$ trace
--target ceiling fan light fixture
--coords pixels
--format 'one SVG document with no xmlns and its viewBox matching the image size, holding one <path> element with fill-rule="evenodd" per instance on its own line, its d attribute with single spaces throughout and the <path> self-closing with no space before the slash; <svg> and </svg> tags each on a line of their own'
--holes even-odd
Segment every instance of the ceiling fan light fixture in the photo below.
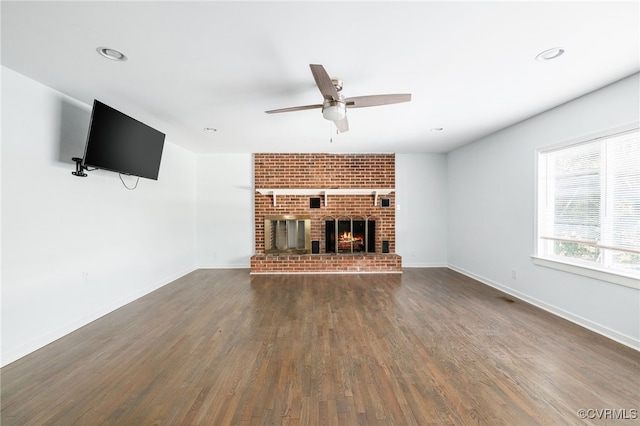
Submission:
<svg viewBox="0 0 640 426">
<path fill-rule="evenodd" d="M 347 105 L 351 108 L 357 108 L 377 106 L 401 103 L 411 101 L 411 93 L 371 95 L 352 97 L 347 98 L 341 93 L 343 82 L 339 79 L 335 78 L 331 79 L 323 66 L 319 64 L 310 64 L 310 68 L 317 86 L 321 93 L 324 99 L 322 104 L 308 105 L 270 110 L 264 112 L 268 114 L 322 108 L 323 118 L 334 123 L 338 132 L 342 133 L 349 130 L 349 126 L 346 114 Z"/>
<path fill-rule="evenodd" d="M 322 112 L 324 118 L 331 121 L 338 121 L 343 120 L 346 116 L 346 105 L 344 102 L 336 101 L 325 102 L 325 104 L 323 107 Z"/>
</svg>

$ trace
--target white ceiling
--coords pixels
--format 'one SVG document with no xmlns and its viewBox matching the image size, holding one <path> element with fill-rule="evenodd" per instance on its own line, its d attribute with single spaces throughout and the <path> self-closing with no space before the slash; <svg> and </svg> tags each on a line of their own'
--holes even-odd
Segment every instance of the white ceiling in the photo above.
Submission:
<svg viewBox="0 0 640 426">
<path fill-rule="evenodd" d="M 452 1 L 430 2 L 213 2 L 2 2 L 2 65 L 91 105 L 94 97 L 166 133 L 168 141 L 197 152 L 446 152 L 639 71 L 639 2 L 617 2 L 519 2 Z M 348 110 L 350 132 L 337 134 L 331 122 L 323 119 L 320 109 L 269 115 L 264 110 L 321 103 L 322 98 L 308 66 L 312 63 L 323 64 L 330 76 L 344 79 L 344 96 L 412 92 L 411 103 Z M 117 49 L 128 55 L 128 61 L 120 63 L 100 57 L 95 49 L 102 46 Z M 563 47 L 567 52 L 554 61 L 540 62 L 534 59 L 537 54 L 552 47 Z M 206 132 L 205 127 L 217 128 L 217 132 Z"/>
</svg>

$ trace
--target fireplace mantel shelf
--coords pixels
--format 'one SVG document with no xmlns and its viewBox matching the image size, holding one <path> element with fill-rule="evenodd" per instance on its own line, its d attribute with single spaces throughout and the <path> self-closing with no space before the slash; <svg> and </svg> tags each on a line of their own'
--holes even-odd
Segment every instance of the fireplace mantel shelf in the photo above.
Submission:
<svg viewBox="0 0 640 426">
<path fill-rule="evenodd" d="M 378 202 L 378 196 L 383 195 L 387 195 L 395 191 L 395 188 L 352 188 L 330 189 L 306 188 L 257 188 L 256 191 L 263 195 L 271 195 L 273 198 L 273 206 L 276 207 L 276 199 L 278 195 L 323 195 L 325 204 L 328 205 L 328 195 L 374 195 L 374 206 L 376 206 Z"/>
</svg>

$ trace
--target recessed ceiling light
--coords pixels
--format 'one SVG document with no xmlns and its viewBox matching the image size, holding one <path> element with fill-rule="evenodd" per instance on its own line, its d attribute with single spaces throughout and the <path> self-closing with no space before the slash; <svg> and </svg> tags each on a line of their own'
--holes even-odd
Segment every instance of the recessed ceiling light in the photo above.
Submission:
<svg viewBox="0 0 640 426">
<path fill-rule="evenodd" d="M 438 127 L 434 128 L 429 129 L 433 132 L 438 132 L 443 131 L 443 128 L 441 127 Z"/>
<path fill-rule="evenodd" d="M 542 52 L 537 55 L 535 59 L 538 61 L 545 61 L 554 59 L 560 56 L 565 52 L 564 48 L 558 47 L 550 49 L 549 49 Z"/>
<path fill-rule="evenodd" d="M 126 55 L 119 51 L 114 49 L 103 47 L 99 47 L 95 50 L 104 57 L 112 60 L 119 61 L 126 61 L 127 59 Z"/>
</svg>

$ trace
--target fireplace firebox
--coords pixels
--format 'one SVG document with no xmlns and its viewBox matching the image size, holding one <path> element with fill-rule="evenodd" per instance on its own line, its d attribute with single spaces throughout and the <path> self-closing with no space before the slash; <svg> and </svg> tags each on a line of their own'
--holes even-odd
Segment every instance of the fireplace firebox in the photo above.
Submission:
<svg viewBox="0 0 640 426">
<path fill-rule="evenodd" d="M 265 217 L 264 225 L 265 239 L 265 253 L 280 253 L 303 254 L 311 253 L 311 240 L 310 236 L 311 228 L 311 220 L 309 216 L 284 215 L 282 216 L 271 216 Z"/>
<path fill-rule="evenodd" d="M 325 220 L 325 247 L 327 253 L 375 253 L 375 220 L 361 219 L 347 218 L 349 219 L 339 218 L 341 219 Z"/>
</svg>

